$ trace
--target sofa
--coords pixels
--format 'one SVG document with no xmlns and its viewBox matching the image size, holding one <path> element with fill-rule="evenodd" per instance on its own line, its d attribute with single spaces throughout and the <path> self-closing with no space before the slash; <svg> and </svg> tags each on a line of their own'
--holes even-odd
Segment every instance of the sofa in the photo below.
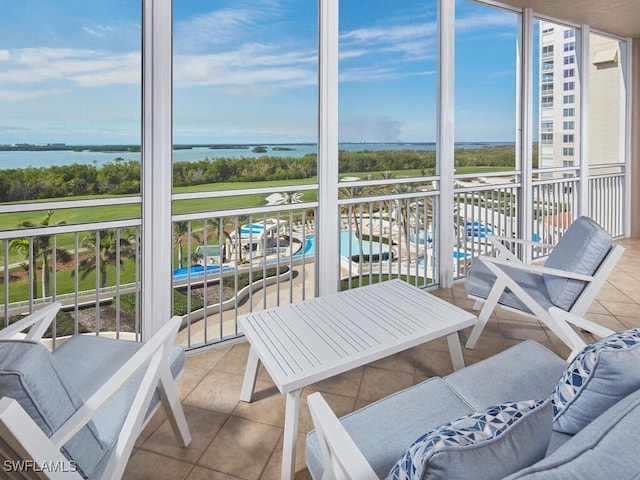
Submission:
<svg viewBox="0 0 640 480">
<path fill-rule="evenodd" d="M 441 378 L 435 377 L 369 405 L 341 418 L 339 422 L 372 469 L 371 475 L 353 474 L 359 478 L 486 479 L 625 479 L 640 478 L 640 329 L 633 329 L 589 345 L 569 362 L 535 341 L 525 341 L 491 357 Z M 316 429 L 308 434 L 306 444 L 306 462 L 312 477 L 317 480 L 323 478 L 326 463 L 339 464 L 338 458 L 325 463 L 322 450 L 328 445 L 318 434 L 319 428 L 315 418 Z M 520 416 L 497 435 L 478 439 L 476 428 L 491 430 L 494 419 L 502 427 L 504 410 L 494 411 L 487 422 L 487 407 L 512 403 L 527 404 Z M 461 441 L 457 433 L 464 429 L 474 431 Z M 460 425 L 461 418 L 463 427 L 451 433 L 452 425 Z"/>
</svg>

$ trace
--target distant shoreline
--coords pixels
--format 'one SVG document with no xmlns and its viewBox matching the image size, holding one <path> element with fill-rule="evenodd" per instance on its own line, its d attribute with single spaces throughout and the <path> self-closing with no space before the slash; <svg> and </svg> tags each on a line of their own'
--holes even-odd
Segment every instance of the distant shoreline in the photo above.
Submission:
<svg viewBox="0 0 640 480">
<path fill-rule="evenodd" d="M 45 145 L 37 144 L 13 144 L 11 145 L 0 145 L 0 151 L 18 152 L 37 151 L 60 151 L 83 152 L 112 153 L 139 153 L 141 149 L 140 145 L 117 144 L 113 145 L 87 145 L 49 144 Z M 206 148 L 213 150 L 251 149 L 257 146 L 271 148 L 276 151 L 284 151 L 291 150 L 298 146 L 317 147 L 316 143 L 305 142 L 295 143 L 288 143 L 212 144 L 177 144 L 172 147 L 174 151 Z M 340 142 L 338 146 L 362 146 L 365 150 L 367 146 L 405 146 L 409 147 L 430 146 L 435 146 L 437 142 Z M 490 146 L 501 145 L 512 145 L 516 142 L 501 142 L 472 141 L 468 142 L 456 142 L 456 145 Z"/>
</svg>

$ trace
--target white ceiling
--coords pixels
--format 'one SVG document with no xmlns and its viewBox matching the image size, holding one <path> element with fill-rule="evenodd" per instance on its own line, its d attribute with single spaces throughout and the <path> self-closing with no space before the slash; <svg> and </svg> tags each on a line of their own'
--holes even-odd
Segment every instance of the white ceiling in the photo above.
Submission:
<svg viewBox="0 0 640 480">
<path fill-rule="evenodd" d="M 624 37 L 640 38 L 640 0 L 502 0 L 502 3 L 524 8 L 531 8 L 537 13 L 578 24 L 585 24 L 589 25 L 594 29 Z"/>
</svg>

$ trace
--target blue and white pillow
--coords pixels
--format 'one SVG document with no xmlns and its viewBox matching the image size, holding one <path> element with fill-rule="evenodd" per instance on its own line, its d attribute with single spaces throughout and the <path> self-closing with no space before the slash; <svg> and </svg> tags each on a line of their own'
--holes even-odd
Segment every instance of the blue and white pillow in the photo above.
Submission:
<svg viewBox="0 0 640 480">
<path fill-rule="evenodd" d="M 552 416 L 550 403 L 545 400 L 536 401 L 531 400 L 497 405 L 465 416 L 436 428 L 416 440 L 405 452 L 387 476 L 387 480 L 450 479 L 454 478 L 460 480 L 469 479 L 477 480 L 501 478 L 530 465 L 543 458 L 550 440 Z M 516 444 L 518 451 L 513 451 Z"/>
<path fill-rule="evenodd" d="M 554 413 L 554 430 L 569 434 L 575 434 L 610 407 L 633 391 L 640 389 L 640 327 L 613 334 L 586 346 L 572 361 L 558 382 L 554 392 L 550 398 Z"/>
</svg>

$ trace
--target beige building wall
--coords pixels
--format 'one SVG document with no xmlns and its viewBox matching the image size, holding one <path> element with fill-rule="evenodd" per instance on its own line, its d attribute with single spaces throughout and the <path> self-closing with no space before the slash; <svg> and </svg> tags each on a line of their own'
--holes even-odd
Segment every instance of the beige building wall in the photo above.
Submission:
<svg viewBox="0 0 640 480">
<path fill-rule="evenodd" d="M 619 41 L 599 35 L 591 34 L 590 39 L 589 89 L 589 164 L 596 164 L 617 163 L 621 161 L 624 147 L 624 138 L 622 130 L 624 123 L 624 101 L 622 85 L 621 54 Z"/>
</svg>

